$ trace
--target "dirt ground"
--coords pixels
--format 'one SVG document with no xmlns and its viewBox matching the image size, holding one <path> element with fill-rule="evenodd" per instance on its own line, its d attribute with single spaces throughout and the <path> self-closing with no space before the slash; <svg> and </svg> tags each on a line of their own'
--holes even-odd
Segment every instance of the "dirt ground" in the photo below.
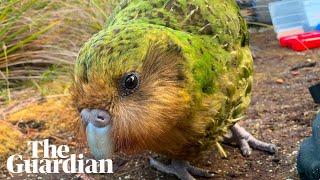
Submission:
<svg viewBox="0 0 320 180">
<path fill-rule="evenodd" d="M 224 159 L 214 152 L 209 152 L 205 157 L 201 157 L 193 164 L 210 170 L 215 173 L 214 179 L 298 179 L 296 168 L 296 158 L 301 140 L 311 134 L 311 123 L 319 107 L 312 100 L 307 87 L 320 82 L 320 50 L 315 50 L 298 53 L 278 46 L 275 35 L 272 30 L 258 30 L 254 29 L 251 33 L 251 44 L 254 55 L 255 69 L 255 80 L 253 92 L 252 104 L 248 112 L 247 119 L 243 121 L 243 126 L 256 137 L 264 141 L 275 143 L 279 148 L 279 153 L 275 155 L 271 155 L 258 151 L 254 151 L 250 157 L 243 157 L 238 148 L 225 145 L 224 147 L 228 153 L 228 158 Z M 116 171 L 114 175 L 89 175 L 89 177 L 97 179 L 175 179 L 177 178 L 158 172 L 149 166 L 148 161 L 149 156 L 157 157 L 158 156 L 147 151 L 146 153 L 132 156 L 118 155 L 115 161 Z M 7 173 L 4 167 L 0 164 L 2 171 L 0 171 L 0 179 L 34 178 L 35 179 L 79 179 L 80 175 L 72 174 L 57 174 L 47 175 L 41 174 L 35 175 L 17 174 L 11 175 Z M 79 152 L 80 150 L 74 147 L 73 152 Z M 53 143 L 60 143 L 53 139 Z"/>
</svg>

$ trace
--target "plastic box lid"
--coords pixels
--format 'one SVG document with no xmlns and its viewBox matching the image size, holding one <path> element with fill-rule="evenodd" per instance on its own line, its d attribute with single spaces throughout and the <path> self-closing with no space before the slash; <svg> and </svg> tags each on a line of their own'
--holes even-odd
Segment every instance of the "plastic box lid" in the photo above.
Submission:
<svg viewBox="0 0 320 180">
<path fill-rule="evenodd" d="M 270 13 L 275 30 L 278 33 L 286 29 L 291 29 L 303 27 L 306 25 L 306 17 L 303 6 L 303 1 L 299 0 L 282 0 L 284 1 L 279 1 L 270 3 L 269 6 Z"/>
</svg>

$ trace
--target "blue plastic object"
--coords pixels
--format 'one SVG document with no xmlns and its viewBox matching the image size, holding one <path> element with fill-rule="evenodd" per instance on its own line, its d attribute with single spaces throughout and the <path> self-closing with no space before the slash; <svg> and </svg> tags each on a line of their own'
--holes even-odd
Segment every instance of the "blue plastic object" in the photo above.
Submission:
<svg viewBox="0 0 320 180">
<path fill-rule="evenodd" d="M 316 29 L 316 27 L 320 22 L 320 0 L 283 0 L 281 1 L 273 2 L 269 4 L 270 13 L 275 30 L 279 37 L 298 34 L 300 33 L 312 31 Z"/>
<path fill-rule="evenodd" d="M 313 123 L 312 133 L 312 137 L 310 137 L 304 140 L 301 145 L 297 160 L 297 169 L 302 180 L 319 180 L 320 178 L 320 112 Z"/>
<path fill-rule="evenodd" d="M 280 33 L 289 29 L 296 29 L 294 28 L 300 29 L 304 29 L 304 25 L 306 24 L 306 20 L 304 12 L 302 8 L 303 4 L 301 0 L 282 0 L 284 1 L 279 1 L 271 3 L 269 5 L 270 14 L 272 19 L 273 25 L 277 33 Z"/>
<path fill-rule="evenodd" d="M 320 31 L 320 24 L 318 24 L 316 28 L 316 30 Z"/>
</svg>

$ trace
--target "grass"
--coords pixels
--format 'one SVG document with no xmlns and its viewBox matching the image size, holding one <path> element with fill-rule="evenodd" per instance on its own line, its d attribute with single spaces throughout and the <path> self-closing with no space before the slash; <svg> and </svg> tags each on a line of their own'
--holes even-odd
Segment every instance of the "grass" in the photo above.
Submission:
<svg viewBox="0 0 320 180">
<path fill-rule="evenodd" d="M 0 91 L 0 95 L 6 96 L 2 99 L 11 100 L 11 96 L 10 91 L 26 86 L 31 85 L 39 89 L 39 81 L 47 80 L 48 72 L 55 74 L 55 77 L 62 75 L 67 75 L 73 65 L 81 45 L 91 37 L 95 33 L 102 29 L 113 7 L 117 4 L 118 0 L 57 0 L 53 1 L 45 0 L 0 0 Z"/>
<path fill-rule="evenodd" d="M 9 76 L 9 72 L 8 63 L 7 53 L 6 49 L 8 48 L 6 46 L 3 42 L 4 59 L 5 57 L 6 67 L 6 72 L 5 76 L 1 71 L 1 75 L 5 78 L 6 89 L 6 93 L 5 96 L 6 94 L 5 98 L 6 96 L 6 101 L 9 102 L 11 101 L 11 95 L 9 82 L 7 78 Z"/>
<path fill-rule="evenodd" d="M 24 147 L 23 141 L 27 139 L 39 138 L 49 138 L 61 132 L 65 132 L 76 120 L 76 116 L 69 102 L 68 90 L 70 85 L 69 75 L 79 50 L 83 43 L 89 39 L 92 35 L 102 29 L 113 7 L 117 4 L 117 0 L 4 0 L 0 0 L 0 142 L 3 146 L 0 150 L 0 168 L 5 157 Z M 43 128 L 41 131 L 36 128 L 28 126 L 35 123 L 43 124 Z M 1 106 L 7 104 L 7 106 Z"/>
<path fill-rule="evenodd" d="M 16 129 L 18 128 L 15 127 L 10 123 L 4 121 L 0 121 L 0 145 L 1 143 L 0 150 L 0 162 L 5 162 L 7 156 L 11 155 L 12 153 L 20 149 L 21 144 L 24 140 L 23 136 L 21 132 Z"/>
</svg>

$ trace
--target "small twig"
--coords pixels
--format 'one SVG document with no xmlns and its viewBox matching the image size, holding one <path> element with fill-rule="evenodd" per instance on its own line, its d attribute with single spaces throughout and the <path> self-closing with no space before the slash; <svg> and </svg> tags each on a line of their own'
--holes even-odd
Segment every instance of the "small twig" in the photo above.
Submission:
<svg viewBox="0 0 320 180">
<path fill-rule="evenodd" d="M 273 28 L 273 26 L 265 23 L 263 23 L 248 21 L 250 22 L 246 22 L 250 25 L 254 25 L 268 28 Z"/>
<path fill-rule="evenodd" d="M 75 146 L 77 145 L 73 142 L 69 142 L 62 139 L 56 136 L 52 135 L 49 136 L 49 137 L 56 140 L 57 141 L 58 141 L 62 144 L 66 144 L 71 146 Z"/>
<path fill-rule="evenodd" d="M 3 113 L 8 114 L 8 113 L 12 113 L 17 111 L 28 105 L 40 100 L 44 98 L 42 97 L 31 97 L 33 98 L 25 99 L 27 100 L 21 102 L 20 100 L 19 104 L 15 104 L 3 110 Z"/>
<path fill-rule="evenodd" d="M 11 98 L 10 85 L 8 78 L 9 78 L 9 69 L 8 64 L 7 49 L 7 45 L 6 47 L 5 43 L 3 43 L 3 48 L 5 61 L 6 67 L 6 75 L 5 75 L 0 71 L 2 75 L 5 79 L 6 83 L 7 93 L 8 102 L 11 102 Z"/>
<path fill-rule="evenodd" d="M 67 97 L 71 95 L 69 94 L 59 94 L 55 95 L 52 95 L 43 97 L 43 96 L 32 97 L 18 103 L 12 105 L 0 112 L 3 114 L 6 114 L 13 113 L 20 110 L 25 107 L 35 102 L 40 101 L 44 99 L 51 99 L 63 97 Z"/>
<path fill-rule="evenodd" d="M 193 14 L 199 10 L 199 6 L 196 6 L 196 9 L 194 9 L 191 11 L 190 12 L 182 22 L 183 25 L 191 18 Z"/>
<path fill-rule="evenodd" d="M 53 95 L 45 96 L 46 99 L 58 98 L 63 97 L 67 97 L 72 95 L 68 93 L 69 94 L 59 94 Z"/>
<path fill-rule="evenodd" d="M 0 165 L 0 170 L 4 168 L 6 166 L 5 162 L 1 167 Z"/>
<path fill-rule="evenodd" d="M 315 67 L 317 63 L 315 62 L 309 62 L 311 63 L 301 64 L 300 64 L 290 69 L 290 71 L 296 71 L 300 69 L 311 67 Z"/>
<path fill-rule="evenodd" d="M 8 172 L 12 179 L 14 177 L 11 172 Z"/>
</svg>

